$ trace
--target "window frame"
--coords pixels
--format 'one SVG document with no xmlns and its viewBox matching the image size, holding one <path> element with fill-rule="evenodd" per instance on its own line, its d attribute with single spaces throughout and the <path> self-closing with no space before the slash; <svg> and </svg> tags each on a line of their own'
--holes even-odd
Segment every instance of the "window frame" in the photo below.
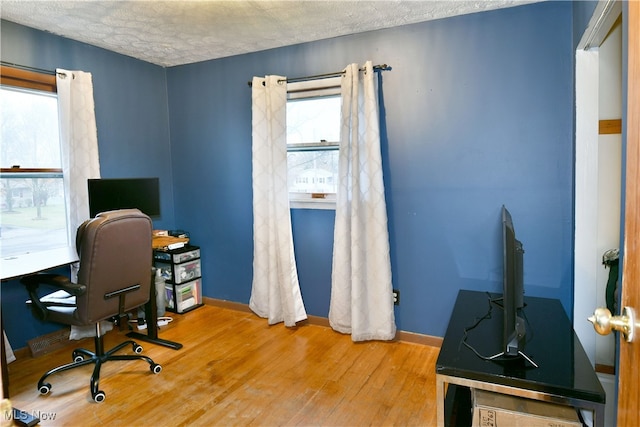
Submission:
<svg viewBox="0 0 640 427">
<path fill-rule="evenodd" d="M 341 96 L 341 76 L 326 78 L 292 82 L 287 82 L 287 102 L 291 100 L 311 99 L 335 96 Z M 290 208 L 295 209 L 318 209 L 335 210 L 336 204 L 336 193 L 309 193 L 289 192 Z M 340 145 L 340 141 L 327 141 L 324 140 L 316 142 L 307 142 L 292 144 L 287 144 L 287 152 L 334 150 L 339 151 Z"/>
<path fill-rule="evenodd" d="M 6 256 L 2 256 L 2 279 L 4 280 L 74 262 L 79 260 L 69 236 L 68 214 L 66 220 L 67 236 L 67 245 L 55 248 L 51 248 L 28 253 Z M 3 64 L 0 67 L 0 85 L 41 92 L 47 92 L 57 94 L 57 79 L 55 73 L 34 71 Z M 18 176 L 24 178 L 59 178 L 64 180 L 64 168 L 37 168 L 21 167 L 17 165 L 8 168 L 0 167 L 0 177 L 10 178 Z M 65 205 L 69 195 L 65 195 Z"/>
<path fill-rule="evenodd" d="M 19 87 L 19 88 L 45 92 L 57 93 L 57 80 L 55 75 L 26 70 L 5 65 L 0 65 L 0 85 Z M 63 168 L 23 168 L 18 165 L 8 168 L 0 168 L 0 174 L 26 174 L 25 177 L 31 177 L 34 175 L 48 175 L 49 178 L 52 174 L 58 174 L 59 177 L 63 176 Z"/>
</svg>

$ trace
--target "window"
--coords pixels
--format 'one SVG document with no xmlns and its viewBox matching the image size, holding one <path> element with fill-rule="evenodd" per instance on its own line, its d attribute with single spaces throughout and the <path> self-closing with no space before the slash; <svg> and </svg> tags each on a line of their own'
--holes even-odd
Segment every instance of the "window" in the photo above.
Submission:
<svg viewBox="0 0 640 427">
<path fill-rule="evenodd" d="M 0 137 L 1 141 L 0 162 L 0 255 L 4 258 L 69 247 L 66 208 L 58 126 L 58 109 L 55 76 L 16 69 L 2 66 L 2 77 L 0 89 Z"/>
<path fill-rule="evenodd" d="M 340 116 L 341 112 L 340 77 L 327 79 L 292 83 L 288 84 L 287 116 L 288 178 L 291 207 L 328 209 L 335 208 L 335 198 L 338 182 L 338 165 L 340 138 Z"/>
</svg>

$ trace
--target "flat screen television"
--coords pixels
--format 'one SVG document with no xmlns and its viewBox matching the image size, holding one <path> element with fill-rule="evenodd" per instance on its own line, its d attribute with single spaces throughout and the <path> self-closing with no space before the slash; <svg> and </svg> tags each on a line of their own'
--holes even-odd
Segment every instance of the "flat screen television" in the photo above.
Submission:
<svg viewBox="0 0 640 427">
<path fill-rule="evenodd" d="M 503 356 L 524 356 L 524 350 L 526 331 L 525 321 L 521 316 L 521 311 L 524 306 L 523 265 L 523 256 L 524 252 L 522 244 L 516 237 L 514 226 L 510 213 L 503 204 L 502 209 L 503 264 L 503 308 L 504 312 L 503 329 Z"/>
<path fill-rule="evenodd" d="M 90 217 L 94 218 L 98 213 L 112 210 L 132 208 L 136 208 L 151 217 L 160 217 L 160 209 L 159 178 L 124 178 L 88 179 L 88 190 Z"/>
</svg>

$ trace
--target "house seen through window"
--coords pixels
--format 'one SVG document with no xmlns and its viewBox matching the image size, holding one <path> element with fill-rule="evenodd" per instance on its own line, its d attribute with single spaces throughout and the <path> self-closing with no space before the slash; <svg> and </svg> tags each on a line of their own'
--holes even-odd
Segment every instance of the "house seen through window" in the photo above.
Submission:
<svg viewBox="0 0 640 427">
<path fill-rule="evenodd" d="M 13 85 L 14 81 L 8 77 L 6 67 L 2 67 L 2 84 L 0 88 L 0 164 L 1 168 L 0 183 L 0 254 L 3 258 L 68 246 L 67 220 L 59 137 L 57 95 L 55 89 L 55 76 L 47 75 L 41 76 L 50 84 L 45 89 L 37 80 L 37 73 L 28 72 L 27 75 L 36 75 L 36 81 L 21 79 L 15 80 L 20 86 Z"/>
</svg>

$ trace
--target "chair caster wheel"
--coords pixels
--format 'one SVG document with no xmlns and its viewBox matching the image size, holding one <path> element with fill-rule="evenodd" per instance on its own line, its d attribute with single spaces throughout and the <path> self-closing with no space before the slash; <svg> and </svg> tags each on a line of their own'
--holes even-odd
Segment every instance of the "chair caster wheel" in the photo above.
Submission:
<svg viewBox="0 0 640 427">
<path fill-rule="evenodd" d="M 49 393 L 51 389 L 51 384 L 47 383 L 45 383 L 40 386 L 39 387 L 38 391 L 39 391 L 41 395 L 45 395 Z"/>
<path fill-rule="evenodd" d="M 73 361 L 77 363 L 78 362 L 80 362 L 84 360 L 84 357 L 82 355 L 78 354 L 74 354 L 73 357 Z"/>
<path fill-rule="evenodd" d="M 140 345 L 136 343 L 133 343 L 133 351 L 137 354 L 138 354 L 142 353 L 143 349 L 144 348 Z"/>
<path fill-rule="evenodd" d="M 151 369 L 152 373 L 157 374 L 161 372 L 162 370 L 162 366 L 158 364 L 153 364 L 152 366 L 151 364 Z"/>
<path fill-rule="evenodd" d="M 103 391 L 99 391 L 94 395 L 93 396 L 93 400 L 98 403 L 100 403 L 104 401 L 106 397 L 105 393 Z"/>
</svg>

